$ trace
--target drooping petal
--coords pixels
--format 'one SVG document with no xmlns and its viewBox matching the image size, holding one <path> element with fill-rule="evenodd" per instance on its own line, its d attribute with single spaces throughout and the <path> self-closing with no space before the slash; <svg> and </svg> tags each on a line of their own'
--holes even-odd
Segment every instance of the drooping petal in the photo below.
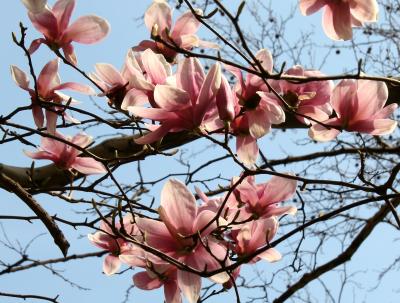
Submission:
<svg viewBox="0 0 400 303">
<path fill-rule="evenodd" d="M 44 117 L 43 110 L 40 106 L 36 104 L 32 104 L 32 113 L 34 120 L 35 124 L 38 128 L 42 128 L 44 124 Z"/>
<path fill-rule="evenodd" d="M 90 86 L 78 83 L 72 82 L 65 82 L 67 83 L 63 83 L 53 88 L 55 90 L 62 90 L 64 89 L 76 91 L 87 95 L 95 95 L 95 93 L 94 89 Z"/>
<path fill-rule="evenodd" d="M 173 38 L 185 35 L 189 35 L 194 34 L 196 33 L 200 25 L 200 23 L 192 13 L 191 11 L 187 11 L 179 17 L 176 21 L 172 32 L 171 35 Z M 198 14 L 202 14 L 202 13 L 199 9 L 197 12 Z"/>
<path fill-rule="evenodd" d="M 283 177 L 273 176 L 267 184 L 264 190 L 261 203 L 271 204 L 284 201 L 289 199 L 293 197 L 294 193 L 296 192 L 297 184 L 297 180 L 285 178 Z"/>
<path fill-rule="evenodd" d="M 62 47 L 63 53 L 64 51 L 64 55 L 66 59 L 66 60 L 74 65 L 77 65 L 77 57 L 74 51 L 74 48 L 72 44 L 70 43 L 68 44 L 64 44 Z"/>
<path fill-rule="evenodd" d="M 241 135 L 236 137 L 236 151 L 239 158 L 246 166 L 251 166 L 255 164 L 259 153 L 259 151 L 256 139 L 249 135 L 247 136 L 241 136 Z"/>
<path fill-rule="evenodd" d="M 271 248 L 260 254 L 257 256 L 269 262 L 275 262 L 281 260 L 282 256 L 276 249 L 272 248 Z"/>
<path fill-rule="evenodd" d="M 325 127 L 320 124 L 314 124 L 309 130 L 308 134 L 312 139 L 317 141 L 324 142 L 330 141 L 336 138 L 340 133 L 340 131 L 334 128 L 329 129 Z M 340 125 L 340 121 L 336 118 L 332 118 L 324 122 L 324 124 L 328 124 L 328 122 L 331 122 L 333 126 L 334 125 Z"/>
<path fill-rule="evenodd" d="M 164 284 L 164 288 L 165 302 L 168 303 L 181 303 L 182 301 L 180 293 L 180 290 L 178 286 L 177 281 L 168 281 Z"/>
<path fill-rule="evenodd" d="M 361 121 L 355 123 L 351 125 L 351 129 L 348 130 L 375 135 L 385 135 L 390 134 L 396 129 L 397 125 L 397 121 L 396 121 L 389 119 L 377 119 L 373 120 L 369 120 Z"/>
<path fill-rule="evenodd" d="M 106 256 L 103 263 L 103 270 L 105 274 L 109 276 L 114 274 L 118 271 L 121 266 L 121 261 L 120 263 L 119 257 L 110 254 Z"/>
<path fill-rule="evenodd" d="M 133 282 L 135 286 L 141 289 L 146 290 L 150 290 L 158 288 L 160 288 L 163 284 L 161 280 L 157 278 L 150 278 L 147 272 L 138 272 L 140 273 L 136 273 L 133 277 Z"/>
<path fill-rule="evenodd" d="M 105 38 L 109 32 L 110 28 L 108 21 L 100 17 L 93 15 L 88 16 L 83 16 L 77 19 L 74 23 L 70 25 L 64 33 L 62 40 L 66 43 L 73 41 L 80 43 L 86 44 L 90 44 L 98 42 Z"/>
<path fill-rule="evenodd" d="M 382 109 L 389 95 L 387 86 L 384 82 L 365 80 L 358 80 L 357 97 L 357 114 L 351 118 L 354 120 L 366 120 L 373 117 L 376 113 Z"/>
<path fill-rule="evenodd" d="M 249 123 L 249 130 L 251 135 L 256 139 L 260 138 L 267 134 L 271 129 L 271 124 L 268 118 L 267 119 L 267 114 L 264 110 L 257 108 L 258 109 L 247 111 L 246 113 Z"/>
<path fill-rule="evenodd" d="M 196 201 L 193 195 L 182 182 L 175 179 L 170 179 L 164 186 L 161 193 L 160 216 L 163 221 L 171 232 L 175 233 L 175 235 L 180 234 L 184 236 L 191 235 L 193 232 L 193 225 L 197 215 Z"/>
<path fill-rule="evenodd" d="M 102 163 L 92 158 L 86 157 L 76 157 L 75 160 L 71 166 L 73 168 L 80 172 L 80 173 L 88 175 L 91 174 L 102 174 L 107 173 L 107 170 Z"/>
<path fill-rule="evenodd" d="M 38 38 L 40 39 L 36 39 L 32 41 L 28 49 L 29 54 L 31 55 L 39 48 L 41 44 L 45 44 L 46 40 L 42 38 Z"/>
<path fill-rule="evenodd" d="M 127 109 L 132 115 L 140 117 L 158 121 L 163 121 L 167 120 L 178 119 L 178 117 L 175 113 L 166 111 L 166 110 L 159 108 L 147 108 L 139 106 L 129 106 Z"/>
<path fill-rule="evenodd" d="M 323 28 L 325 32 L 328 37 L 334 40 L 351 40 L 352 36 L 351 16 L 349 6 L 347 2 L 340 1 L 338 2 L 329 3 L 326 7 L 324 11 L 323 18 Z"/>
<path fill-rule="evenodd" d="M 55 134 L 57 124 L 58 114 L 50 110 L 46 110 L 45 112 L 46 118 L 46 125 L 47 131 L 51 134 Z M 53 109 L 54 111 L 54 106 Z"/>
<path fill-rule="evenodd" d="M 179 288 L 180 288 L 185 297 L 189 302 L 190 303 L 196 303 L 200 296 L 201 284 L 201 277 L 195 274 L 180 270 L 178 270 L 177 278 Z"/>
<path fill-rule="evenodd" d="M 159 140 L 163 138 L 167 133 L 171 131 L 171 130 L 174 126 L 167 123 L 163 123 L 162 125 L 157 126 L 157 128 L 152 130 L 152 131 L 137 139 L 134 141 L 138 144 L 149 144 Z"/>
<path fill-rule="evenodd" d="M 351 13 L 352 15 L 359 20 L 364 21 L 373 22 L 377 21 L 378 13 L 379 10 L 377 1 L 375 0 L 354 0 L 350 2 Z"/>
</svg>

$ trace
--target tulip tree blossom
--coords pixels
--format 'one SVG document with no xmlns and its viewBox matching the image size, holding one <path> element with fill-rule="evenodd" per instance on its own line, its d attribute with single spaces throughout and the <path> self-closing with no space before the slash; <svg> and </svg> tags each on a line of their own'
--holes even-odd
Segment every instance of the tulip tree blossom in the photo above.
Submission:
<svg viewBox="0 0 400 303">
<path fill-rule="evenodd" d="M 376 0 L 300 0 L 300 9 L 302 14 L 306 16 L 314 13 L 324 7 L 322 24 L 325 32 L 328 37 L 334 40 L 348 40 L 352 39 L 352 27 L 358 27 L 363 26 L 364 22 L 376 22 L 378 15 L 378 4 Z"/>
<path fill-rule="evenodd" d="M 31 158 L 36 160 L 41 159 L 45 159 L 53 161 L 58 168 L 67 170 L 74 169 L 83 174 L 102 174 L 107 172 L 107 171 L 103 164 L 92 158 L 88 157 L 80 157 L 81 151 L 68 144 L 52 138 L 42 137 L 41 141 L 41 145 L 37 152 L 33 152 L 25 151 L 25 154 Z M 83 133 L 78 134 L 73 137 L 68 136 L 66 137 L 59 133 L 55 133 L 57 137 L 82 148 L 86 148 L 91 143 L 93 138 Z"/>
<path fill-rule="evenodd" d="M 166 0 L 154 0 L 154 1 L 147 10 L 144 17 L 144 21 L 146 26 L 151 33 L 152 37 L 158 36 L 167 43 L 174 44 L 178 47 L 184 49 L 189 50 L 195 47 L 208 47 L 215 48 L 218 46 L 212 43 L 200 40 L 196 34 L 199 28 L 200 23 L 193 14 L 189 11 L 180 16 L 176 21 L 174 27 L 172 27 L 172 11 Z M 157 53 L 163 54 L 166 59 L 170 62 L 174 62 L 177 52 L 168 47 L 161 42 L 155 42 L 148 40 L 143 40 L 138 46 L 133 49 L 137 51 L 143 51 L 147 49 L 151 49 Z M 202 15 L 202 11 L 197 9 L 197 14 Z"/>
<path fill-rule="evenodd" d="M 104 19 L 94 15 L 83 16 L 78 18 L 75 22 L 69 25 L 70 19 L 75 6 L 75 0 L 58 0 L 51 9 L 48 5 L 43 9 L 38 9 L 37 0 L 25 0 L 24 3 L 28 9 L 28 15 L 34 27 L 45 36 L 45 37 L 34 40 L 29 48 L 29 52 L 32 54 L 38 49 L 41 44 L 45 44 L 51 49 L 55 50 L 62 49 L 67 60 L 73 64 L 77 65 L 77 61 L 72 42 L 76 42 L 84 44 L 92 44 L 100 41 L 106 37 L 109 31 L 109 23 Z"/>
<path fill-rule="evenodd" d="M 342 80 L 337 84 L 332 93 L 331 102 L 336 113 L 336 117 L 323 121 L 324 125 L 319 124 L 315 124 L 309 129 L 309 134 L 312 139 L 319 141 L 329 141 L 334 139 L 339 134 L 341 129 L 348 131 L 363 133 L 374 135 L 384 135 L 392 133 L 397 126 L 397 122 L 389 118 L 399 105 L 391 104 L 385 107 L 385 104 L 388 97 L 388 88 L 384 82 L 365 80 Z M 330 129 L 323 125 L 332 126 Z"/>
<path fill-rule="evenodd" d="M 58 59 L 54 59 L 45 65 L 39 75 L 37 81 L 37 97 L 35 90 L 29 87 L 29 83 L 30 83 L 28 75 L 16 66 L 12 65 L 11 68 L 11 73 L 14 80 L 19 87 L 27 91 L 31 97 L 32 107 L 32 113 L 36 126 L 40 128 L 43 127 L 44 121 L 44 117 L 43 110 L 40 104 L 40 101 L 53 102 L 54 106 L 45 111 L 47 128 L 50 133 L 54 134 L 58 115 L 54 112 L 57 110 L 57 105 L 64 101 L 65 102 L 70 100 L 70 97 L 60 92 L 60 90 L 67 89 L 72 90 L 86 94 L 94 94 L 94 90 L 89 86 L 73 82 L 61 83 L 60 78 L 58 73 L 59 63 Z M 80 122 L 73 119 L 63 110 L 62 112 L 65 118 L 73 122 Z"/>
</svg>

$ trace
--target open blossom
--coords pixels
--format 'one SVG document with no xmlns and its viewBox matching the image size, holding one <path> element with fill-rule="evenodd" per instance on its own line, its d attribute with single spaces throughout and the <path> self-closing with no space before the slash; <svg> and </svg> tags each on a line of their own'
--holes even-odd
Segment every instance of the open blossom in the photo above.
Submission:
<svg viewBox="0 0 400 303">
<path fill-rule="evenodd" d="M 138 72 L 135 72 L 139 66 L 131 49 L 127 55 L 123 66 L 120 73 L 113 65 L 106 63 L 99 63 L 95 64 L 95 72 L 90 74 L 90 77 L 102 88 L 103 92 L 98 95 L 101 96 L 107 96 L 109 100 L 109 104 L 121 109 L 126 110 L 128 106 L 139 105 L 145 104 L 148 100 L 147 95 L 141 90 L 134 88 L 134 82 L 137 83 Z"/>
<path fill-rule="evenodd" d="M 266 183 L 256 184 L 254 176 L 247 177 L 235 188 L 234 193 L 237 201 L 242 204 L 244 203 L 242 216 L 246 219 L 250 216 L 257 218 L 266 218 L 274 216 L 279 216 L 285 214 L 290 214 L 294 215 L 297 211 L 296 207 L 292 206 L 279 206 L 278 203 L 292 198 L 296 190 L 297 181 L 292 179 L 282 177 L 274 176 Z"/>
<path fill-rule="evenodd" d="M 271 84 L 274 88 L 291 108 L 297 113 L 311 118 L 317 121 L 322 121 L 327 120 L 332 113 L 332 108 L 330 104 L 330 98 L 334 84 L 332 80 L 326 81 L 317 81 L 302 83 L 298 84 L 283 80 L 278 80 L 276 81 L 271 81 Z M 288 70 L 282 75 L 287 76 L 310 77 L 320 77 L 325 75 L 316 70 L 304 70 L 301 66 L 297 65 Z M 314 124 L 315 122 L 300 115 L 296 115 L 296 118 L 301 122 L 305 124 Z M 273 93 L 265 94 L 267 98 L 278 99 Z"/>
<path fill-rule="evenodd" d="M 111 219 L 106 222 L 102 221 L 100 225 L 100 230 L 93 234 L 88 234 L 88 238 L 91 243 L 96 246 L 109 252 L 109 253 L 105 258 L 103 262 L 103 270 L 106 275 L 111 275 L 115 273 L 120 269 L 122 262 L 128 260 L 130 266 L 145 266 L 145 261 L 143 257 L 144 253 L 140 248 L 129 242 L 115 235 L 110 225 L 112 224 Z M 131 215 L 128 215 L 123 218 L 124 229 L 127 234 L 139 239 L 142 238 L 141 237 L 135 224 L 133 223 Z M 121 224 L 116 219 L 115 225 L 115 229 L 119 230 L 121 228 Z"/>
<path fill-rule="evenodd" d="M 323 20 L 323 27 L 325 32 L 328 37 L 334 40 L 348 40 L 352 38 L 352 27 L 356 27 L 363 26 L 363 22 L 376 22 L 378 14 L 378 4 L 376 0 L 300 0 L 300 9 L 303 15 L 309 15 L 314 13 L 324 7 Z"/>
<path fill-rule="evenodd" d="M 44 121 L 44 115 L 42 107 L 40 105 L 40 101 L 53 102 L 55 106 L 50 110 L 45 110 L 47 130 L 54 135 L 58 115 L 54 111 L 58 109 L 57 105 L 64 101 L 68 101 L 70 97 L 60 92 L 59 90 L 68 89 L 87 94 L 94 94 L 94 90 L 89 86 L 73 82 L 61 83 L 58 71 L 59 63 L 58 59 L 54 59 L 46 64 L 41 71 L 37 79 L 37 91 L 39 99 L 37 101 L 35 90 L 29 87 L 29 78 L 25 72 L 24 72 L 16 66 L 12 65 L 11 68 L 11 73 L 14 80 L 19 87 L 27 91 L 31 97 L 32 107 L 32 113 L 36 126 L 40 128 L 43 127 Z M 78 122 L 74 120 L 63 109 L 64 118 L 73 122 Z"/>
<path fill-rule="evenodd" d="M 218 225 L 214 222 L 206 228 L 205 227 L 215 216 L 214 212 L 207 210 L 199 211 L 194 197 L 184 184 L 176 180 L 172 179 L 167 182 L 163 188 L 161 195 L 161 205 L 159 209 L 160 217 L 162 221 L 158 221 L 145 218 L 137 218 L 137 224 L 140 230 L 144 232 L 146 244 L 163 252 L 183 263 L 196 269 L 201 271 L 205 270 L 210 271 L 219 269 L 226 255 L 226 248 L 215 240 L 210 234 Z M 195 274 L 182 270 L 177 270 L 177 283 L 179 288 L 190 303 L 198 302 L 201 286 L 201 277 Z M 229 280 L 229 276 L 225 273 L 221 273 L 210 278 L 215 282 L 223 283 Z M 212 256 L 200 242 L 207 243 L 208 248 L 213 252 Z"/>
<path fill-rule="evenodd" d="M 154 1 L 147 10 L 144 17 L 144 21 L 146 26 L 153 36 L 158 35 L 164 42 L 171 44 L 176 44 L 179 48 L 186 49 L 191 49 L 194 47 L 207 47 L 218 48 L 215 44 L 200 40 L 196 34 L 200 25 L 200 23 L 190 11 L 187 12 L 180 16 L 176 21 L 174 27 L 172 27 L 172 11 L 166 0 L 154 0 Z M 158 53 L 163 54 L 166 59 L 170 62 L 174 61 L 177 54 L 175 51 L 165 45 L 161 42 L 154 42 L 149 40 L 145 40 L 133 49 L 137 51 L 142 51 L 149 48 Z M 202 14 L 202 10 L 197 10 L 198 15 Z"/>
<path fill-rule="evenodd" d="M 154 102 L 156 107 L 150 108 L 135 106 L 128 107 L 128 111 L 137 116 L 162 122 L 160 125 L 149 125 L 152 131 L 144 136 L 135 141 L 140 144 L 147 144 L 159 140 L 169 132 L 178 132 L 184 130 L 193 130 L 199 127 L 204 127 L 210 130 L 216 129 L 215 121 L 218 116 L 218 112 L 216 111 L 215 98 L 221 84 L 221 72 L 220 65 L 217 63 L 212 67 L 206 77 L 199 60 L 195 58 L 186 58 L 180 62 L 176 76 L 176 86 L 167 84 L 163 85 L 156 85 L 154 91 Z"/>
<path fill-rule="evenodd" d="M 75 22 L 69 25 L 70 18 L 75 6 L 75 0 L 58 0 L 51 9 L 47 4 L 44 9 L 41 9 L 43 3 L 41 3 L 36 0 L 24 0 L 24 4 L 28 9 L 28 15 L 34 27 L 45 36 L 44 37 L 34 40 L 29 48 L 31 54 L 36 51 L 41 44 L 46 44 L 52 49 L 62 49 L 69 62 L 76 64 L 77 60 L 72 43 L 76 42 L 84 44 L 92 44 L 100 41 L 105 38 L 109 31 L 109 23 L 104 19 L 94 15 L 83 16 L 78 18 Z"/>
<path fill-rule="evenodd" d="M 397 126 L 397 122 L 389 118 L 393 112 L 397 109 L 398 104 L 391 104 L 385 107 L 385 104 L 388 97 L 388 88 L 384 82 L 365 80 L 342 80 L 335 87 L 332 94 L 331 102 L 337 117 L 324 121 L 323 124 L 334 127 L 329 129 L 320 124 L 315 124 L 309 129 L 309 134 L 312 139 L 319 141 L 328 141 L 333 139 L 339 134 L 341 129 L 353 132 L 367 133 L 373 135 L 383 135 L 392 133 Z"/>
<path fill-rule="evenodd" d="M 81 151 L 68 144 L 52 138 L 42 137 L 41 141 L 41 145 L 37 152 L 33 152 L 25 151 L 25 154 L 33 159 L 45 159 L 53 161 L 55 165 L 61 169 L 74 169 L 83 174 L 99 174 L 106 173 L 107 171 L 103 164 L 92 158 L 88 157 L 80 157 Z M 73 137 L 66 137 L 59 133 L 54 134 L 61 139 L 72 143 L 82 148 L 86 148 L 91 143 L 93 138 L 83 133 L 78 134 Z"/>
<path fill-rule="evenodd" d="M 266 246 L 274 237 L 278 229 L 279 225 L 277 218 L 274 216 L 272 217 L 251 221 L 240 226 L 240 228 L 235 229 L 230 233 L 235 242 L 235 251 L 240 258 L 246 257 L 246 256 L 256 252 L 260 248 Z M 271 262 L 279 261 L 281 258 L 281 254 L 274 248 L 270 248 L 263 252 L 258 254 L 248 263 L 254 263 L 262 259 Z"/>
<path fill-rule="evenodd" d="M 177 280 L 177 268 L 169 264 L 160 262 L 158 263 L 148 262 L 150 266 L 146 266 L 146 271 L 137 273 L 133 277 L 133 281 L 135 286 L 141 289 L 146 290 L 150 290 L 159 288 L 164 285 L 164 289 L 165 301 L 167 303 L 181 303 L 182 301 L 180 291 Z"/>
</svg>

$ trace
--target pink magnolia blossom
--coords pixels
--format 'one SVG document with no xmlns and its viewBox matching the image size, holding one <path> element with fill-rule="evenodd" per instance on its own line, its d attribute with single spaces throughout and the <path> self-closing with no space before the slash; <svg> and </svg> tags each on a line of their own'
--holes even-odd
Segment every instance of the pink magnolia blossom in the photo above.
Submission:
<svg viewBox="0 0 400 303">
<path fill-rule="evenodd" d="M 138 53 L 132 51 L 128 53 L 130 59 L 126 61 L 127 72 L 128 70 L 131 75 L 130 79 L 133 88 L 140 91 L 140 99 L 145 98 L 146 102 L 149 102 L 153 107 L 157 108 L 159 107 L 154 100 L 154 92 L 156 85 L 174 84 L 174 79 L 172 75 L 172 71 L 171 66 L 161 54 L 157 54 L 150 49 L 146 49 L 145 51 Z"/>
<path fill-rule="evenodd" d="M 330 98 L 334 84 L 333 81 L 317 81 L 298 84 L 283 80 L 278 80 L 271 83 L 276 91 L 280 94 L 287 104 L 289 106 L 298 113 L 306 116 L 318 121 L 322 121 L 327 120 L 332 113 L 332 108 L 330 104 Z M 325 75 L 316 70 L 304 70 L 301 66 L 296 65 L 285 72 L 283 75 L 303 77 L 320 77 Z M 304 124 L 314 124 L 315 122 L 302 116 L 296 115 L 297 119 Z M 273 93 L 266 94 L 268 98 L 277 99 L 277 98 Z"/>
<path fill-rule="evenodd" d="M 161 204 L 159 211 L 162 222 L 144 218 L 137 219 L 138 227 L 144 232 L 146 244 L 163 252 L 183 263 L 196 269 L 201 271 L 205 270 L 210 271 L 221 268 L 220 262 L 226 257 L 226 248 L 215 240 L 210 234 L 218 226 L 215 222 L 206 228 L 205 227 L 215 216 L 214 212 L 207 210 L 199 211 L 194 197 L 184 184 L 176 180 L 171 179 L 167 182 L 163 188 L 161 195 Z M 177 283 L 184 296 L 192 303 L 197 302 L 201 287 L 201 279 L 198 275 L 182 270 L 177 270 Z M 229 280 L 229 276 L 225 273 L 221 273 L 210 278 L 215 282 L 223 283 Z M 212 256 L 199 241 L 206 243 L 213 254 Z"/>
<path fill-rule="evenodd" d="M 145 104 L 148 99 L 147 95 L 141 90 L 135 88 L 133 84 L 139 81 L 135 79 L 139 76 L 136 71 L 138 64 L 132 51 L 130 50 L 126 57 L 124 65 L 120 73 L 113 65 L 106 63 L 97 63 L 95 66 L 95 72 L 89 75 L 102 89 L 104 91 L 98 95 L 101 96 L 107 96 L 109 99 L 109 104 L 121 109 L 126 110 L 128 106 L 141 105 Z"/>
<path fill-rule="evenodd" d="M 274 216 L 279 216 L 285 214 L 295 214 L 297 210 L 294 206 L 286 206 L 282 207 L 278 206 L 278 203 L 286 200 L 292 198 L 296 190 L 297 181 L 292 179 L 274 176 L 266 183 L 256 184 L 254 176 L 247 177 L 235 188 L 234 193 L 236 198 L 239 203 L 244 204 L 245 211 L 250 215 L 251 215 L 255 218 L 266 218 Z M 234 183 L 237 179 L 233 179 Z"/>
<path fill-rule="evenodd" d="M 148 267 L 146 267 L 146 271 L 137 273 L 133 277 L 133 281 L 135 286 L 141 289 L 146 290 L 150 290 L 159 288 L 164 285 L 164 294 L 166 303 L 181 303 L 182 301 L 178 285 L 177 278 L 177 271 L 176 267 L 166 263 L 156 263 L 150 262 Z"/>
<path fill-rule="evenodd" d="M 122 263 L 120 262 L 127 260 L 130 266 L 145 266 L 145 262 L 143 257 L 144 252 L 138 247 L 117 236 L 115 236 L 110 224 L 112 224 L 111 219 L 106 222 L 102 221 L 100 225 L 100 231 L 93 234 L 88 234 L 88 238 L 91 243 L 96 246 L 109 252 L 109 253 L 105 258 L 103 264 L 103 270 L 106 275 L 111 275 L 117 272 L 120 268 Z M 131 215 L 127 215 L 123 219 L 124 228 L 126 233 L 136 238 L 140 239 L 141 237 L 135 224 L 133 223 Z M 116 221 L 114 226 L 118 231 L 121 227 L 121 224 Z M 124 260 L 123 256 L 127 257 Z"/>
<path fill-rule="evenodd" d="M 186 12 L 177 19 L 173 28 L 172 25 L 172 11 L 166 0 L 154 0 L 154 1 L 147 10 L 144 17 L 144 21 L 146 26 L 153 36 L 158 36 L 167 43 L 171 44 L 175 44 L 180 48 L 189 50 L 195 47 L 204 47 L 219 48 L 215 44 L 200 40 L 196 34 L 200 25 L 200 23 L 190 11 Z M 149 48 L 158 53 L 163 54 L 166 59 L 170 62 L 174 61 L 177 54 L 175 51 L 165 45 L 161 42 L 155 42 L 148 40 L 143 40 L 138 46 L 133 49 L 137 51 L 142 51 Z M 202 14 L 202 10 L 197 10 L 197 14 Z"/>
<path fill-rule="evenodd" d="M 42 137 L 41 145 L 37 152 L 33 152 L 25 151 L 25 154 L 33 159 L 45 159 L 53 161 L 55 165 L 61 169 L 74 169 L 83 174 L 102 174 L 107 172 L 107 171 L 103 164 L 92 158 L 88 157 L 80 157 L 81 151 L 68 144 L 52 138 Z M 92 141 L 93 138 L 83 133 L 78 134 L 73 137 L 66 137 L 59 133 L 54 134 L 59 138 L 72 143 L 82 148 L 86 148 Z"/>
<path fill-rule="evenodd" d="M 94 90 L 89 86 L 73 82 L 61 83 L 58 71 L 59 63 L 58 59 L 54 59 L 46 64 L 41 71 L 37 80 L 37 88 L 39 100 L 37 100 L 35 90 L 29 87 L 29 78 L 26 73 L 21 70 L 16 66 L 12 65 L 11 68 L 11 73 L 14 80 L 19 87 L 27 91 L 31 97 L 32 107 L 32 113 L 36 126 L 40 128 L 43 127 L 44 121 L 44 116 L 42 107 L 40 105 L 40 101 L 53 102 L 55 106 L 50 110 L 45 110 L 47 130 L 54 135 L 58 115 L 54 111 L 58 110 L 57 105 L 64 101 L 68 101 L 71 98 L 60 92 L 59 90 L 68 89 L 80 92 L 86 94 L 94 94 Z M 65 118 L 74 122 L 80 122 L 75 120 L 74 120 L 63 110 L 63 114 Z"/>
<path fill-rule="evenodd" d="M 186 58 L 178 65 L 178 71 L 176 75 L 176 86 L 170 85 L 156 85 L 154 92 L 154 102 L 157 107 L 149 108 L 134 106 L 128 107 L 128 111 L 137 116 L 162 122 L 158 126 L 150 125 L 152 131 L 135 141 L 140 144 L 147 144 L 159 140 L 169 132 L 176 132 L 184 130 L 194 130 L 201 127 L 211 130 L 218 128 L 215 124 L 218 114 L 216 110 L 215 99 L 221 83 L 221 70 L 218 63 L 214 65 L 206 76 L 199 60 L 195 58 Z"/>
<path fill-rule="evenodd" d="M 267 218 L 251 221 L 240 226 L 240 228 L 235 229 L 230 233 L 236 243 L 235 250 L 240 259 L 254 253 L 260 248 L 266 246 L 274 237 L 278 229 L 279 223 L 275 216 Z M 254 263 L 262 259 L 271 262 L 279 261 L 281 259 L 281 255 L 275 248 L 270 248 L 251 259 L 249 263 Z"/>
<path fill-rule="evenodd" d="M 109 31 L 109 25 L 106 20 L 94 15 L 83 16 L 79 18 L 73 23 L 69 25 L 70 18 L 75 6 L 75 0 L 58 0 L 51 9 L 48 5 L 43 9 L 37 9 L 42 6 L 37 4 L 37 0 L 25 0 L 24 3 L 28 9 L 28 15 L 34 27 L 45 36 L 33 41 L 29 49 L 31 54 L 37 50 L 41 44 L 46 44 L 50 48 L 55 50 L 62 49 L 67 60 L 73 64 L 77 64 L 77 60 L 72 43 L 73 41 L 84 44 L 92 44 L 100 41 L 105 38 Z"/>
<path fill-rule="evenodd" d="M 378 4 L 376 0 L 300 0 L 300 9 L 303 15 L 309 15 L 314 13 L 324 7 L 323 18 L 323 29 L 328 37 L 334 40 L 350 40 L 352 37 L 352 27 L 356 27 L 363 26 L 363 22 L 376 22 L 378 15 Z"/>
<path fill-rule="evenodd" d="M 384 82 L 365 80 L 343 80 L 335 86 L 332 95 L 331 102 L 337 117 L 322 122 L 326 125 L 336 127 L 329 129 L 320 124 L 314 124 L 309 130 L 309 136 L 315 140 L 320 141 L 327 141 L 332 140 L 340 133 L 340 129 L 374 135 L 384 135 L 392 133 L 397 126 L 397 122 L 389 118 L 393 112 L 397 109 L 398 105 L 394 103 L 384 107 L 388 96 L 388 88 Z"/>
<path fill-rule="evenodd" d="M 30 12 L 34 13 L 38 13 L 41 12 L 46 9 L 47 0 L 22 0 L 22 2 Z"/>
</svg>

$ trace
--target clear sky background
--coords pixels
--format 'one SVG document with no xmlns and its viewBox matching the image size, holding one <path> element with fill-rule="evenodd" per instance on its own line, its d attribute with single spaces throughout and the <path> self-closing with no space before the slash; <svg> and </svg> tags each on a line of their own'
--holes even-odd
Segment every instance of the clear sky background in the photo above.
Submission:
<svg viewBox="0 0 400 303">
<path fill-rule="evenodd" d="M 38 268 L 13 274 L 0 276 L 0 291 L 53 296 L 60 294 L 60 301 L 64 303 L 81 302 L 121 302 L 124 298 L 124 292 L 132 284 L 128 274 L 119 276 L 107 277 L 101 273 L 102 260 L 96 258 L 80 262 L 71 262 L 57 267 L 57 269 L 67 269 L 65 276 L 75 283 L 92 290 L 83 291 L 54 276 L 48 271 Z M 112 63 L 119 69 L 123 63 L 127 50 L 142 40 L 148 38 L 149 34 L 137 19 L 141 16 L 152 1 L 148 0 L 77 0 L 77 6 L 71 21 L 82 15 L 95 14 L 105 18 L 111 23 L 111 33 L 102 43 L 86 46 L 75 44 L 80 67 L 87 71 L 92 71 L 95 63 L 100 62 Z M 7 113 L 17 106 L 27 104 L 29 100 L 26 93 L 17 87 L 11 79 L 9 68 L 10 64 L 15 64 L 24 70 L 29 70 L 22 51 L 11 42 L 11 32 L 19 33 L 18 23 L 22 21 L 29 28 L 27 41 L 39 37 L 39 33 L 30 25 L 24 6 L 18 0 L 3 0 L 3 7 L 0 11 L 0 41 L 1 45 L 0 68 L 1 114 Z M 361 271 L 359 275 L 360 282 L 365 279 L 368 285 L 374 285 L 376 276 L 371 275 L 375 270 L 386 266 L 393 256 L 398 256 L 399 247 L 398 243 L 387 243 L 387 239 L 393 239 L 384 235 L 391 231 L 381 226 L 364 245 L 350 266 Z M 11 241 L 19 240 L 23 247 L 34 237 L 46 231 L 39 223 L 31 224 L 24 222 L 6 222 L 3 226 Z M 364 298 L 358 297 L 355 302 L 398 302 L 398 277 L 392 275 L 385 279 L 384 285 L 374 292 Z M 23 153 L 19 144 L 11 145 L 0 146 L 1 162 L 19 166 L 29 166 L 31 162 Z M 0 190 L 0 214 L 31 214 L 24 204 L 11 195 Z M 305 19 L 298 12 L 292 24 L 293 28 L 315 26 L 316 39 L 320 39 L 322 45 L 330 43 L 323 35 L 320 25 L 320 14 Z M 48 236 L 42 236 L 31 245 L 30 252 L 34 255 L 45 254 L 50 257 L 60 257 L 60 253 Z M 82 233 L 80 238 L 70 227 L 62 226 L 73 245 L 69 253 L 97 250 L 87 242 L 86 234 Z M 282 154 L 281 147 L 291 143 L 295 136 L 304 136 L 305 132 L 299 131 L 295 133 L 288 132 L 289 139 L 266 141 L 267 153 L 275 158 Z M 129 302 L 163 302 L 159 291 L 145 292 L 135 289 Z M 43 65 L 54 57 L 44 45 L 33 57 L 38 73 Z M 149 176 L 156 171 L 160 175 L 170 169 L 162 160 L 152 159 L 144 168 Z M 324 72 L 337 73 L 355 62 L 342 57 L 340 62 L 327 63 Z M 37 196 L 51 215 L 65 209 L 60 207 L 56 201 L 42 196 Z M 65 81 L 86 82 L 67 67 L 61 67 L 61 79 Z M 296 0 L 276 1 L 277 14 L 286 12 L 288 7 L 296 4 Z M 129 180 L 130 174 L 135 173 L 134 166 L 129 166 L 126 170 L 120 173 L 119 177 Z M 0 247 L 0 256 L 5 256 L 12 263 L 16 256 Z M 353 294 L 351 289 L 345 292 L 344 302 L 353 302 Z M 0 297 L 0 303 L 17 302 L 22 301 Z M 22 116 L 13 121 L 26 123 L 27 116 Z M 252 20 L 244 15 L 243 24 L 250 25 Z M 337 281 L 328 277 L 327 281 L 333 286 Z M 187 146 L 188 154 L 198 148 Z M 69 214 L 73 219 L 73 207 L 70 207 Z M 87 106 L 81 96 L 82 108 Z M 295 29 L 288 34 L 296 37 Z M 268 271 L 268 267 L 260 265 L 261 269 Z M 317 282 L 313 282 L 311 286 L 320 287 Z M 232 177 L 239 171 L 232 169 Z M 209 302 L 222 302 L 217 298 Z M 174 164 L 173 160 L 165 163 Z"/>
</svg>

